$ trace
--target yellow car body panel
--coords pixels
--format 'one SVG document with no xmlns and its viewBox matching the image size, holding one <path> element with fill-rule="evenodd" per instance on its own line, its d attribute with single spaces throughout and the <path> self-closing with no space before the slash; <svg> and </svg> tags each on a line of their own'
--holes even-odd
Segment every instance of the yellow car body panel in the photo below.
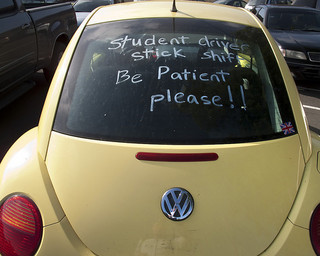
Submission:
<svg viewBox="0 0 320 256">
<path fill-rule="evenodd" d="M 99 8 L 89 20 L 87 25 L 91 25 L 103 22 L 131 19 L 147 18 L 151 17 L 154 18 L 161 17 L 184 18 L 189 18 L 212 19 L 239 23 L 256 27 L 258 26 L 254 18 L 252 18 L 243 12 L 247 12 L 232 7 L 228 7 L 202 2 L 197 2 L 197 9 L 192 1 L 176 1 L 177 12 L 171 12 L 172 5 L 172 1 L 162 1 L 164 2 L 153 1 L 145 2 L 127 3 L 123 5 L 111 5 L 106 8 Z"/>
<path fill-rule="evenodd" d="M 320 140 L 318 135 L 310 135 L 306 119 L 293 78 L 275 42 L 269 33 L 253 14 L 241 9 L 205 3 L 176 1 L 178 12 L 171 12 L 172 2 L 140 2 L 109 6 L 97 9 L 82 23 L 69 44 L 51 84 L 38 127 L 23 135 L 12 147 L 2 162 L 0 168 L 0 197 L 1 203 L 12 194 L 28 195 L 37 205 L 43 218 L 43 236 L 37 255 L 49 256 L 54 255 L 80 256 L 127 255 L 177 256 L 198 255 L 286 255 L 315 255 L 309 237 L 310 216 L 320 201 Z M 67 72 L 76 47 L 85 27 L 104 22 L 152 17 L 215 19 L 243 24 L 262 29 L 271 45 L 280 68 L 290 100 L 298 134 L 282 139 L 260 142 L 219 145 L 182 146 L 134 144 L 96 141 L 67 136 L 52 131 L 56 111 Z M 188 219 L 177 223 L 167 219 L 161 211 L 160 201 L 163 193 L 168 189 L 177 186 L 184 187 L 192 192 L 195 200 L 195 209 Z M 219 156 L 218 161 L 198 163 L 175 163 L 139 161 L 135 157 L 136 152 L 183 153 L 216 152 Z"/>
<path fill-rule="evenodd" d="M 234 145 L 206 146 L 158 146 L 90 141 L 52 133 L 47 162 L 48 170 L 60 202 L 71 224 L 82 241 L 94 252 L 99 255 L 115 254 L 122 255 L 132 255 L 136 250 L 140 253 L 161 242 L 166 253 L 157 255 L 210 255 L 212 251 L 228 255 L 257 255 L 265 250 L 278 233 L 289 212 L 299 186 L 304 164 L 298 135 L 282 140 Z M 194 195 L 195 205 L 194 212 L 186 221 L 179 223 L 169 221 L 160 210 L 160 200 L 165 190 L 176 186 L 185 188 Z M 215 162 L 192 163 L 171 163 L 139 161 L 135 158 L 136 152 L 183 153 L 216 152 L 220 158 Z"/>
<path fill-rule="evenodd" d="M 0 179 L 1 183 L 0 188 L 0 196 L 2 200 L 13 194 L 23 194 L 27 195 L 35 201 L 46 216 L 43 220 L 44 226 L 59 222 L 64 217 L 64 213 L 60 206 L 59 202 L 56 197 L 44 161 L 38 153 L 37 150 L 37 134 L 38 129 L 34 128 L 26 133 L 18 140 L 15 143 L 8 152 L 3 160 L 2 160 L 0 168 Z"/>
<path fill-rule="evenodd" d="M 309 230 L 298 226 L 293 224 L 290 220 L 287 220 L 277 238 L 273 242 L 267 250 L 261 254 L 261 256 L 288 255 L 311 255 L 309 256 L 315 255 L 312 246 L 310 242 Z"/>
<path fill-rule="evenodd" d="M 320 160 L 320 136 L 314 133 L 312 134 L 313 142 L 313 153 L 305 168 L 304 180 L 302 180 L 299 192 L 292 210 L 289 216 L 290 220 L 297 225 L 305 228 L 309 228 L 310 222 L 309 220 L 313 210 L 319 204 L 318 196 L 320 192 L 320 186 L 318 185 L 320 181 L 320 170 L 319 166 Z"/>
</svg>

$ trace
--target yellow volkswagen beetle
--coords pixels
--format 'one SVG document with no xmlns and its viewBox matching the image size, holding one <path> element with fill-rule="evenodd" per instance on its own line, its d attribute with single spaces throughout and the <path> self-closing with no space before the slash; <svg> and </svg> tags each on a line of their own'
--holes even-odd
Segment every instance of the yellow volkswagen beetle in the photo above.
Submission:
<svg viewBox="0 0 320 256">
<path fill-rule="evenodd" d="M 125 256 L 156 256 L 269 255 L 306 256 L 320 254 L 320 137 L 309 131 L 294 81 L 277 45 L 263 25 L 247 10 L 199 2 L 155 2 L 151 1 L 115 5 L 96 9 L 81 25 L 66 50 L 51 85 L 38 127 L 24 134 L 12 147 L 2 162 L 0 170 L 0 255 Z"/>
</svg>

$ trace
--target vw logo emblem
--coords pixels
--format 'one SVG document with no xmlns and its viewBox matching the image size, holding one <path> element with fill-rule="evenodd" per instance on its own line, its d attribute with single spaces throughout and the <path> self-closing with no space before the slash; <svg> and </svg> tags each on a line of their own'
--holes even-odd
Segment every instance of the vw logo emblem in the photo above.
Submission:
<svg viewBox="0 0 320 256">
<path fill-rule="evenodd" d="M 193 199 L 191 195 L 187 190 L 180 188 L 172 188 L 164 193 L 163 197 L 162 195 L 161 206 L 162 210 L 165 216 L 171 220 L 173 220 L 178 221 L 183 220 L 190 216 L 192 212 L 194 207 L 194 203 Z"/>
</svg>

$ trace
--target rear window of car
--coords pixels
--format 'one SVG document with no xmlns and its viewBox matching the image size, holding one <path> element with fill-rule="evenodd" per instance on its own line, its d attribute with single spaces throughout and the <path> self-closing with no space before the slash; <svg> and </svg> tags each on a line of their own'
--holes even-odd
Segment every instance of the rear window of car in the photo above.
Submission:
<svg viewBox="0 0 320 256">
<path fill-rule="evenodd" d="M 73 7 L 74 7 L 75 12 L 90 12 L 94 10 L 96 8 L 100 6 L 108 5 L 112 4 L 112 0 L 106 0 L 90 1 L 86 1 L 88 0 L 82 1 L 80 0 L 75 3 Z"/>
<path fill-rule="evenodd" d="M 248 5 L 250 6 L 254 6 L 264 4 L 266 3 L 266 0 L 249 0 Z"/>
<path fill-rule="evenodd" d="M 69 135 L 86 138 L 110 141 L 142 143 L 173 144 L 204 144 L 227 143 L 267 140 L 291 135 L 296 132 L 293 116 L 282 77 L 273 53 L 263 33 L 259 29 L 239 24 L 219 21 L 177 18 L 155 18 L 120 21 L 88 26 L 83 33 L 74 54 L 65 82 L 54 124 L 54 130 Z"/>
<path fill-rule="evenodd" d="M 273 8 L 269 10 L 268 19 L 267 25 L 268 29 L 281 30 L 298 30 L 316 32 L 320 32 L 320 12 L 316 10 L 308 9 L 300 9 L 292 8 L 294 9 L 282 8 Z"/>
</svg>

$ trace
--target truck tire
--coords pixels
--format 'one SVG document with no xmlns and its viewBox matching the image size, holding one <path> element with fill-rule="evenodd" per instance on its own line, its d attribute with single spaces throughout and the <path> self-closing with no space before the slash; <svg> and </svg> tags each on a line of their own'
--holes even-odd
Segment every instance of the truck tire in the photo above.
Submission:
<svg viewBox="0 0 320 256">
<path fill-rule="evenodd" d="M 52 58 L 49 66 L 43 69 L 44 75 L 48 83 L 50 83 L 52 79 L 56 69 L 63 54 L 66 48 L 66 44 L 62 42 L 57 42 L 55 46 Z"/>
</svg>

